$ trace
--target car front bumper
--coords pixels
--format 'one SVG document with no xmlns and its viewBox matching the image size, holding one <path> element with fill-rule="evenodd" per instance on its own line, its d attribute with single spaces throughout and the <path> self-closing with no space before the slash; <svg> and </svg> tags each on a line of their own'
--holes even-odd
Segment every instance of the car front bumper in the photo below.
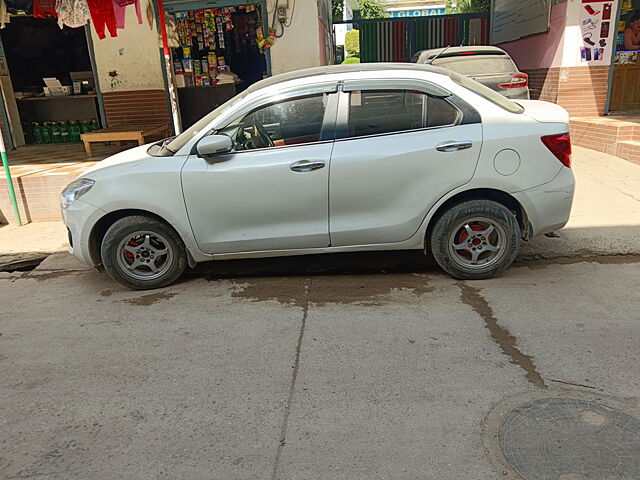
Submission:
<svg viewBox="0 0 640 480">
<path fill-rule="evenodd" d="M 553 180 L 545 184 L 513 194 L 513 195 L 525 209 L 531 229 L 530 238 L 558 230 L 564 227 L 569 220 L 575 188 L 575 181 L 571 168 L 563 167 Z"/>
<path fill-rule="evenodd" d="M 63 220 L 68 230 L 70 247 L 69 252 L 81 262 L 91 266 L 96 266 L 91 256 L 89 246 L 89 239 L 91 231 L 96 223 L 106 212 L 79 199 L 73 202 L 68 208 L 62 210 L 62 214 Z"/>
</svg>

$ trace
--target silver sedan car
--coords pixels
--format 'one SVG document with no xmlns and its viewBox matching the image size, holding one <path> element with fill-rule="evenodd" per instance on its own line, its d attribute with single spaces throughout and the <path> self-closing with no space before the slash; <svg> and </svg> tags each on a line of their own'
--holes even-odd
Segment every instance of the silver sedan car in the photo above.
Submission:
<svg viewBox="0 0 640 480">
<path fill-rule="evenodd" d="M 413 249 L 431 251 L 438 264 L 455 278 L 480 279 L 497 275 L 512 263 L 522 241 L 562 228 L 569 218 L 574 188 L 567 112 L 557 105 L 536 101 L 512 101 L 468 78 L 434 66 L 410 64 L 364 64 L 314 68 L 285 74 L 263 80 L 215 110 L 175 138 L 125 151 L 105 160 L 70 184 L 61 195 L 62 209 L 75 257 L 88 264 L 104 268 L 112 278 L 133 289 L 162 287 L 175 281 L 188 265 L 210 260 L 359 251 Z"/>
</svg>

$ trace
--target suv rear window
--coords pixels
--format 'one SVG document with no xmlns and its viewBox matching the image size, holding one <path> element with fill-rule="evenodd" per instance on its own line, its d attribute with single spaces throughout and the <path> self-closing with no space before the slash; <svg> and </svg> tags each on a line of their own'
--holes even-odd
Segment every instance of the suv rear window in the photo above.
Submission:
<svg viewBox="0 0 640 480">
<path fill-rule="evenodd" d="M 452 80 L 459 85 L 470 90 L 496 105 L 511 113 L 519 114 L 524 112 L 524 108 L 520 105 L 514 102 L 476 81 L 452 71 L 447 72 Z"/>
<path fill-rule="evenodd" d="M 518 71 L 513 61 L 507 55 L 480 55 L 478 56 L 464 55 L 462 56 L 439 58 L 434 60 L 433 65 L 440 66 L 449 69 L 462 75 L 486 75 L 500 73 L 514 73 Z"/>
</svg>

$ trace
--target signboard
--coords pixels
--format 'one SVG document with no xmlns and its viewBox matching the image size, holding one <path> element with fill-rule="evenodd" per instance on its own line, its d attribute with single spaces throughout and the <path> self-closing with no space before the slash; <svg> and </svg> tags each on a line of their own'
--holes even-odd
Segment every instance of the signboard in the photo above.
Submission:
<svg viewBox="0 0 640 480">
<path fill-rule="evenodd" d="M 412 10 L 392 11 L 387 11 L 387 14 L 391 17 L 397 18 L 412 17 L 421 17 L 426 16 L 445 15 L 445 8 L 434 8 L 432 9 L 416 9 Z"/>
<path fill-rule="evenodd" d="M 513 0 L 495 0 L 492 2 L 491 15 L 491 23 L 492 27 L 491 38 L 491 44 L 496 44 L 516 40 L 523 37 L 539 33 L 547 32 L 549 29 L 550 7 L 551 0 L 529 0 L 517 2 Z"/>
<path fill-rule="evenodd" d="M 582 0 L 580 15 L 580 25 L 582 41 L 580 47 L 580 58 L 581 62 L 586 62 L 593 65 L 609 65 L 616 40 L 617 29 L 616 20 L 617 4 L 616 0 Z"/>
</svg>

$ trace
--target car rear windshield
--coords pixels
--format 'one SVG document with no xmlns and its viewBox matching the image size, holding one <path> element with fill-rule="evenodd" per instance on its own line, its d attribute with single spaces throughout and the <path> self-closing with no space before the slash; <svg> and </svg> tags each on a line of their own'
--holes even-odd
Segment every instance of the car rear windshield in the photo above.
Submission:
<svg viewBox="0 0 640 480">
<path fill-rule="evenodd" d="M 509 112 L 519 114 L 524 112 L 524 108 L 518 104 L 514 102 L 476 81 L 460 74 L 450 71 L 448 73 L 451 79 L 456 83 L 470 90 L 496 105 Z"/>
<path fill-rule="evenodd" d="M 440 66 L 448 69 L 463 75 L 485 75 L 505 73 L 516 73 L 518 70 L 511 58 L 505 55 L 479 55 L 477 56 L 467 55 L 452 57 L 434 59 L 433 65 Z"/>
</svg>

